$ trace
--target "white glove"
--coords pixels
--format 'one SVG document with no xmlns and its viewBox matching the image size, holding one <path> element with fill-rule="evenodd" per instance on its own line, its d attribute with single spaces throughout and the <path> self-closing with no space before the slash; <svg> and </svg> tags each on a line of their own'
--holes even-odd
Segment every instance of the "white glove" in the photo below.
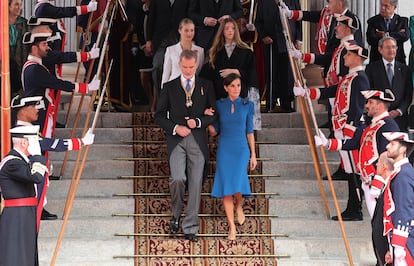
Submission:
<svg viewBox="0 0 414 266">
<path fill-rule="evenodd" d="M 301 86 L 297 86 L 293 87 L 293 92 L 295 96 L 305 96 L 306 92 L 306 90 Z"/>
<path fill-rule="evenodd" d="M 97 6 L 98 4 L 95 0 L 91 0 L 87 6 L 87 8 L 88 12 L 92 12 L 97 10 Z"/>
<path fill-rule="evenodd" d="M 328 145 L 328 140 L 320 129 L 319 130 L 319 135 L 315 135 L 314 138 L 316 147 L 317 146 L 321 146 L 321 145 L 325 147 Z"/>
<path fill-rule="evenodd" d="M 99 89 L 100 85 L 100 80 L 96 79 L 93 79 L 88 85 L 88 92 L 93 91 L 95 91 Z"/>
<path fill-rule="evenodd" d="M 293 47 L 292 47 L 288 49 L 288 51 L 291 57 L 296 58 L 300 60 L 302 60 L 302 52 Z"/>
<path fill-rule="evenodd" d="M 96 47 L 92 48 L 89 52 L 89 59 L 94 59 L 99 57 L 100 55 L 100 48 L 94 48 Z"/>
<path fill-rule="evenodd" d="M 132 55 L 135 56 L 138 54 L 138 49 L 139 51 L 138 47 L 132 47 L 131 50 Z"/>
<path fill-rule="evenodd" d="M 284 5 L 281 5 L 283 14 L 289 19 L 291 19 L 293 15 L 293 13 L 288 7 L 285 3 Z"/>
<path fill-rule="evenodd" d="M 394 263 L 396 265 L 403 265 L 401 266 L 407 265 L 407 263 L 405 259 L 406 255 L 406 252 L 404 248 L 399 246 L 394 246 L 394 256 L 395 254 Z"/>
<path fill-rule="evenodd" d="M 28 149 L 28 151 L 30 155 L 41 155 L 41 150 L 40 143 L 38 139 L 39 138 L 33 137 L 29 137 L 28 140 L 29 144 Z"/>
<path fill-rule="evenodd" d="M 81 139 L 83 144 L 86 146 L 86 145 L 90 145 L 94 143 L 94 141 L 95 133 L 94 135 L 91 131 L 93 130 L 90 128 L 88 130 L 82 139 Z"/>
</svg>

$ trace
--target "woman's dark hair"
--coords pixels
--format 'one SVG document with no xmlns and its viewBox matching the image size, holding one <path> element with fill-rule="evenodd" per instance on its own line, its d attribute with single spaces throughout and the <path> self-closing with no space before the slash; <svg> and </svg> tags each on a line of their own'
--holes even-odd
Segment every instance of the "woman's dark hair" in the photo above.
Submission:
<svg viewBox="0 0 414 266">
<path fill-rule="evenodd" d="M 232 73 L 230 74 L 226 77 L 223 80 L 223 85 L 226 86 L 230 85 L 234 80 L 239 79 L 241 80 L 241 78 L 238 74 Z"/>
</svg>

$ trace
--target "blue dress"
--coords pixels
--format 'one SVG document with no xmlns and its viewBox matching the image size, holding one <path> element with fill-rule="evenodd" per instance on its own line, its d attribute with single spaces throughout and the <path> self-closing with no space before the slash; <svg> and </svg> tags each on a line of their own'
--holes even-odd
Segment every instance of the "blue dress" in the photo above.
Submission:
<svg viewBox="0 0 414 266">
<path fill-rule="evenodd" d="M 250 151 L 246 134 L 253 133 L 253 127 L 254 105 L 251 101 L 246 100 L 239 97 L 233 102 L 228 98 L 221 99 L 216 102 L 216 111 L 220 119 L 214 125 L 219 134 L 219 143 L 217 151 L 216 166 L 216 171 L 211 196 L 219 198 L 232 195 L 238 192 L 245 196 L 250 196 L 251 192 L 249 180 L 247 175 L 247 171 L 250 158 Z M 234 113 L 231 113 L 231 109 L 234 102 Z"/>
</svg>

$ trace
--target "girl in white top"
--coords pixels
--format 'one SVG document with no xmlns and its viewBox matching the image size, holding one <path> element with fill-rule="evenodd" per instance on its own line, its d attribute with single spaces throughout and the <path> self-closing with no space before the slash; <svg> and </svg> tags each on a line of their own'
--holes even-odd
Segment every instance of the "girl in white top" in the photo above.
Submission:
<svg viewBox="0 0 414 266">
<path fill-rule="evenodd" d="M 174 45 L 167 47 L 164 57 L 164 61 L 162 79 L 162 88 L 165 83 L 174 79 L 178 77 L 181 73 L 181 71 L 178 64 L 180 55 L 183 50 L 194 50 L 197 54 L 197 64 L 198 62 L 197 74 L 199 73 L 203 65 L 204 61 L 204 50 L 202 47 L 198 46 L 193 43 L 193 39 L 195 34 L 195 26 L 193 21 L 187 18 L 184 18 L 179 25 L 180 42 Z"/>
</svg>

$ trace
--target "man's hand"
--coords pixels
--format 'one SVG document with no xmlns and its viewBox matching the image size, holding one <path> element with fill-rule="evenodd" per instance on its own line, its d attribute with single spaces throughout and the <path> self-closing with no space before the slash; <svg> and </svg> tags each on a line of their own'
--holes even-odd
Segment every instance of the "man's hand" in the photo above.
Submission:
<svg viewBox="0 0 414 266">
<path fill-rule="evenodd" d="M 295 48 L 296 47 L 290 47 L 292 48 L 288 48 L 288 51 L 291 57 L 296 58 L 300 60 L 302 60 L 302 52 Z"/>
<path fill-rule="evenodd" d="M 262 39 L 262 40 L 264 44 L 272 44 L 273 43 L 273 39 L 271 37 L 267 36 Z"/>
<path fill-rule="evenodd" d="M 189 127 L 183 126 L 177 126 L 175 132 L 176 130 L 176 132 L 179 136 L 184 137 L 188 136 L 191 132 L 191 129 L 187 128 Z"/>
<path fill-rule="evenodd" d="M 206 108 L 204 112 L 204 115 L 213 116 L 215 111 L 213 108 L 214 107 L 209 107 L 211 108 Z"/>
<path fill-rule="evenodd" d="M 187 122 L 187 126 L 191 129 L 197 128 L 196 127 L 196 123 L 195 119 L 192 119 L 186 118 Z"/>
<path fill-rule="evenodd" d="M 41 149 L 40 144 L 38 139 L 34 137 L 29 137 L 28 140 L 29 145 L 28 146 L 28 151 L 30 155 L 41 155 Z"/>
<path fill-rule="evenodd" d="M 88 92 L 95 91 L 99 89 L 100 85 L 100 80 L 96 79 L 93 79 L 88 85 Z"/>
<path fill-rule="evenodd" d="M 281 5 L 282 8 L 281 9 L 284 15 L 289 19 L 291 19 L 293 15 L 293 13 L 288 7 L 286 4 Z"/>
<path fill-rule="evenodd" d="M 151 56 L 153 54 L 152 41 L 147 41 L 144 48 L 144 54 L 147 56 Z"/>
<path fill-rule="evenodd" d="M 98 4 L 95 0 L 91 0 L 87 6 L 87 8 L 88 12 L 92 12 L 97 10 L 97 6 Z"/>
<path fill-rule="evenodd" d="M 220 23 L 221 23 L 226 19 L 231 17 L 228 15 L 224 15 L 220 17 L 217 21 Z"/>
<path fill-rule="evenodd" d="M 298 86 L 293 87 L 293 92 L 295 96 L 303 96 L 301 97 L 305 96 L 306 92 L 306 91 L 302 86 L 298 85 Z"/>
<path fill-rule="evenodd" d="M 81 139 L 83 144 L 86 146 L 86 145 L 90 145 L 94 143 L 94 140 L 95 134 L 92 133 L 92 129 L 90 127 L 88 130 L 82 139 Z"/>
<path fill-rule="evenodd" d="M 100 48 L 94 48 L 96 47 L 92 48 L 89 52 L 89 59 L 94 59 L 99 57 L 100 53 Z"/>
<path fill-rule="evenodd" d="M 396 117 L 400 116 L 400 112 L 396 110 L 391 110 L 390 112 L 389 110 L 389 115 L 393 118 L 395 119 Z"/>
<path fill-rule="evenodd" d="M 204 20 L 204 25 L 207 26 L 211 27 L 215 27 L 218 21 L 218 20 L 212 17 L 205 17 Z"/>
<path fill-rule="evenodd" d="M 321 145 L 325 147 L 328 146 L 329 142 L 328 140 L 321 130 L 320 128 L 319 130 L 319 135 L 315 135 L 314 138 L 316 147 L 317 146 L 321 146 Z"/>
</svg>

